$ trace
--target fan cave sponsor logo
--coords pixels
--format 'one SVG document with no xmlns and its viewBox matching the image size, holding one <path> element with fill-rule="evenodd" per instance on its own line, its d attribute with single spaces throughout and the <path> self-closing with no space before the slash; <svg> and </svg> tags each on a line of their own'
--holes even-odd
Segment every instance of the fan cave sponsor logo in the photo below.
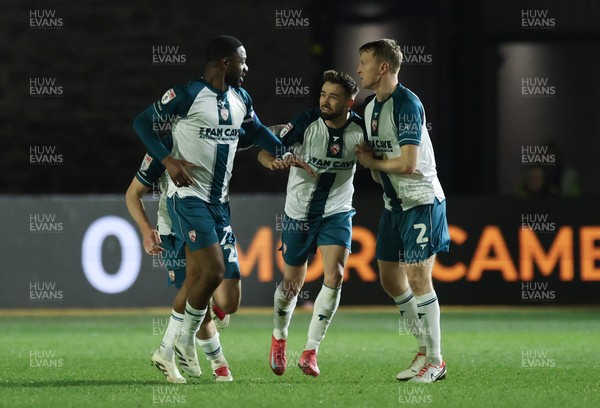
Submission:
<svg viewBox="0 0 600 408">
<path fill-rule="evenodd" d="M 541 303 L 556 302 L 556 290 L 550 290 L 548 282 L 521 282 L 521 298 L 522 302 L 533 303 Z"/>
<path fill-rule="evenodd" d="M 56 282 L 29 282 L 29 295 L 30 301 L 59 301 L 63 300 L 63 290 L 57 290 Z"/>
<path fill-rule="evenodd" d="M 57 10 L 52 10 L 41 9 L 37 10 L 29 10 L 29 25 L 31 29 L 63 29 L 63 18 L 57 16 Z"/>
<path fill-rule="evenodd" d="M 153 45 L 152 48 L 152 64 L 161 66 L 164 65 L 182 65 L 186 64 L 187 60 L 187 55 L 180 52 L 180 47 L 175 45 Z M 168 102 L 164 102 L 160 101 L 164 104 Z"/>
<path fill-rule="evenodd" d="M 428 404 L 432 403 L 433 399 L 432 395 L 428 391 L 427 389 L 421 386 L 399 386 L 399 404 Z"/>
<path fill-rule="evenodd" d="M 284 213 L 280 214 L 275 214 L 275 231 L 280 232 L 291 232 L 304 233 L 309 231 L 309 221 L 303 221 L 295 220 L 289 217 Z"/>
<path fill-rule="evenodd" d="M 58 357 L 55 350 L 30 350 L 29 355 L 29 368 L 63 368 L 63 359 Z"/>
<path fill-rule="evenodd" d="M 240 133 L 240 129 L 230 128 L 218 128 L 200 127 L 199 134 L 199 139 L 205 139 L 219 141 L 234 141 L 238 140 Z"/>
<path fill-rule="evenodd" d="M 554 97 L 556 94 L 556 86 L 551 84 L 548 77 L 521 77 L 521 93 L 522 97 L 534 98 L 537 97 Z"/>
<path fill-rule="evenodd" d="M 29 232 L 41 234 L 42 233 L 62 233 L 64 229 L 63 223 L 57 220 L 56 214 L 36 213 L 29 214 Z"/>
<path fill-rule="evenodd" d="M 550 16 L 549 10 L 539 10 L 535 9 L 533 10 L 529 10 L 521 9 L 521 28 L 524 29 L 543 29 L 541 30 L 556 29 L 556 19 Z"/>
<path fill-rule="evenodd" d="M 310 156 L 304 161 L 311 167 L 320 170 L 326 170 L 330 171 L 341 170 L 348 170 L 353 168 L 356 162 L 355 160 L 338 160 L 322 159 L 314 156 Z"/>
<path fill-rule="evenodd" d="M 152 389 L 152 404 L 187 404 L 187 400 L 186 395 L 182 393 L 182 388 L 175 386 L 153 386 Z"/>
<path fill-rule="evenodd" d="M 56 78 L 48 77 L 29 77 L 29 96 L 37 98 L 59 98 L 63 97 L 64 91 L 63 86 L 58 84 Z"/>
<path fill-rule="evenodd" d="M 369 143 L 376 155 L 380 155 L 384 153 L 390 153 L 394 151 L 394 145 L 391 140 L 382 140 L 373 138 L 373 139 L 369 141 Z"/>
<path fill-rule="evenodd" d="M 310 19 L 303 16 L 303 10 L 299 9 L 292 9 L 290 10 L 280 9 L 275 11 L 275 27 L 278 29 L 308 29 L 310 25 Z"/>
<path fill-rule="evenodd" d="M 309 86 L 307 85 L 303 85 L 303 78 L 299 77 L 276 77 L 275 80 L 275 93 L 276 97 L 309 97 L 310 93 Z M 283 137 L 284 133 L 280 136 Z"/>
<path fill-rule="evenodd" d="M 522 350 L 521 355 L 521 368 L 552 368 L 556 367 L 556 360 L 550 357 L 548 350 Z"/>
<path fill-rule="evenodd" d="M 401 47 L 402 57 L 402 66 L 428 66 L 432 65 L 433 59 L 432 54 L 427 52 L 425 45 L 409 45 Z"/>
<path fill-rule="evenodd" d="M 556 156 L 554 153 L 550 153 L 549 146 L 537 146 L 521 146 L 521 163 L 524 165 L 532 165 L 537 166 L 550 165 L 554 165 L 556 162 Z"/>
<path fill-rule="evenodd" d="M 521 228 L 525 230 L 530 230 L 536 233 L 555 233 L 557 229 L 555 222 L 550 222 L 548 214 L 532 213 L 525 213 L 521 215 Z"/>
</svg>

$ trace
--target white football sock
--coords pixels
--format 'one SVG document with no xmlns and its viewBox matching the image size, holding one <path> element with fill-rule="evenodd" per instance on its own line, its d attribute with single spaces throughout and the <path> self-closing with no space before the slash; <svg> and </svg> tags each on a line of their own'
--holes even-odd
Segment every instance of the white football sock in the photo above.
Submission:
<svg viewBox="0 0 600 408">
<path fill-rule="evenodd" d="M 441 348 L 440 308 L 438 300 L 435 291 L 419 296 L 414 296 L 417 304 L 417 317 L 423 321 L 423 326 L 425 329 L 425 339 L 427 347 L 427 351 L 426 355 L 430 361 L 435 365 L 440 365 L 442 361 Z"/>
<path fill-rule="evenodd" d="M 189 303 L 186 301 L 185 311 L 182 324 L 180 330 L 180 334 L 179 336 L 180 342 L 188 346 L 194 346 L 194 340 L 195 336 L 199 329 L 201 323 L 204 319 L 208 308 L 201 309 L 201 310 L 191 307 Z"/>
<path fill-rule="evenodd" d="M 274 294 L 274 326 L 273 335 L 277 340 L 286 339 L 288 335 L 288 329 L 297 300 L 297 295 L 291 299 L 287 299 L 282 289 L 283 283 L 280 283 L 277 287 Z"/>
<path fill-rule="evenodd" d="M 172 309 L 171 314 L 163 338 L 161 342 L 160 349 L 161 354 L 169 361 L 172 357 L 174 352 L 173 347 L 173 343 L 176 336 L 180 331 L 184 315 L 175 311 L 176 310 Z"/>
<path fill-rule="evenodd" d="M 221 347 L 219 338 L 220 336 L 218 332 L 211 338 L 206 340 L 196 339 L 197 344 L 201 347 L 205 354 L 207 359 L 211 362 L 211 365 L 213 370 L 219 367 L 224 366 L 228 366 L 228 362 L 225 358 Z"/>
<path fill-rule="evenodd" d="M 324 338 L 329 325 L 338 307 L 341 296 L 341 287 L 337 289 L 333 289 L 323 285 L 315 301 L 312 318 L 308 330 L 308 340 L 305 347 L 305 350 L 311 350 L 313 349 L 318 352 L 318 347 Z"/>
<path fill-rule="evenodd" d="M 419 352 L 425 354 L 426 350 L 426 344 L 424 334 L 424 327 L 422 323 L 418 318 L 417 313 L 417 303 L 410 287 L 407 291 L 399 296 L 392 298 L 398 307 L 401 315 L 400 322 L 401 325 L 400 330 L 401 334 L 411 334 L 415 336 L 419 347 Z"/>
</svg>

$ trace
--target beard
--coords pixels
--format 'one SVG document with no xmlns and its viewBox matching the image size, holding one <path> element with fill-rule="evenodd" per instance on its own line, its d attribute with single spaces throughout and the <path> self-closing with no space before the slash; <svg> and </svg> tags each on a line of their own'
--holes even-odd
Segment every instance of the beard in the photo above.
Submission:
<svg viewBox="0 0 600 408">
<path fill-rule="evenodd" d="M 330 120 L 335 119 L 341 116 L 344 113 L 341 111 L 337 112 L 333 111 L 329 113 L 324 113 L 321 109 L 320 112 L 320 117 L 324 120 Z"/>
<path fill-rule="evenodd" d="M 225 83 L 229 85 L 229 86 L 236 87 L 236 88 L 241 86 L 242 80 L 241 76 L 237 76 L 230 74 L 226 74 L 224 80 L 225 78 Z"/>
</svg>

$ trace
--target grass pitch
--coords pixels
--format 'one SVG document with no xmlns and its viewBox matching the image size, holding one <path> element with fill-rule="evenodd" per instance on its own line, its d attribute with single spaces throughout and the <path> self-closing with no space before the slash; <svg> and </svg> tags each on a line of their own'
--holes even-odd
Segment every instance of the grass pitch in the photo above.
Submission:
<svg viewBox="0 0 600 408">
<path fill-rule="evenodd" d="M 7 407 L 192 407 L 406 407 L 410 406 L 451 407 L 600 407 L 600 356 L 600 315 L 597 310 L 555 308 L 469 311 L 465 309 L 442 309 L 443 352 L 448 368 L 447 379 L 433 384 L 413 385 L 396 381 L 394 375 L 412 361 L 416 344 L 412 337 L 399 334 L 398 316 L 391 307 L 371 310 L 340 309 L 319 352 L 320 377 L 305 377 L 295 365 L 303 348 L 310 315 L 298 309 L 293 319 L 288 342 L 289 370 L 280 378 L 271 373 L 268 363 L 272 318 L 269 313 L 243 311 L 232 317 L 230 327 L 222 331 L 221 342 L 235 379 L 233 383 L 213 383 L 209 363 L 201 357 L 203 379 L 189 379 L 186 385 L 169 385 L 149 361 L 150 356 L 160 343 L 169 312 L 148 311 L 119 314 L 78 314 L 67 316 L 38 316 L 0 315 L 0 406 Z"/>
</svg>

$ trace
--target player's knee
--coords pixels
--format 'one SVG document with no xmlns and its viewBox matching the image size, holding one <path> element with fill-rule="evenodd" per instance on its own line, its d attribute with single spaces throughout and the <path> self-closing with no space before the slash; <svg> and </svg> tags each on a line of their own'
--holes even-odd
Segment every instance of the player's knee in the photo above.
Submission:
<svg viewBox="0 0 600 408">
<path fill-rule="evenodd" d="M 229 314 L 233 314 L 238 311 L 239 305 L 239 301 L 236 301 L 232 299 L 230 300 L 225 301 L 222 307 L 220 305 L 220 307 L 225 313 Z"/>
<path fill-rule="evenodd" d="M 290 299 L 298 295 L 303 286 L 304 281 L 296 280 L 284 280 L 280 285 L 282 291 L 287 299 Z"/>
<path fill-rule="evenodd" d="M 325 274 L 324 281 L 325 286 L 332 288 L 336 288 L 338 287 L 342 284 L 343 278 L 343 270 L 341 271 L 337 271 L 337 270 Z"/>
</svg>

